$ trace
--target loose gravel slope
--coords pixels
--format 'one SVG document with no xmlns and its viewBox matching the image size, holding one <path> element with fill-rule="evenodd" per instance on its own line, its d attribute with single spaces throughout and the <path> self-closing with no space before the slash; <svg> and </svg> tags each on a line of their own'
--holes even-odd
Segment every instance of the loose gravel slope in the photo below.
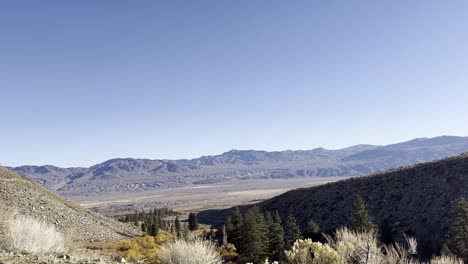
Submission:
<svg viewBox="0 0 468 264">
<path fill-rule="evenodd" d="M 19 214 L 27 215 L 54 225 L 67 236 L 67 238 L 73 241 L 83 241 L 94 242 L 115 241 L 138 234 L 138 231 L 129 225 L 121 223 L 112 219 L 84 209 L 33 183 L 27 179 L 13 172 L 0 167 L 0 210 L 16 210 Z"/>
</svg>

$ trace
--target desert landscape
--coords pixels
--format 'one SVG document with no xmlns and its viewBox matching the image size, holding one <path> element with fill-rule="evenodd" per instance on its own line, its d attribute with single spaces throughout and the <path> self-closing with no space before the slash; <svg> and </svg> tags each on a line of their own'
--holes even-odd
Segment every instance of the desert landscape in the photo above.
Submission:
<svg viewBox="0 0 468 264">
<path fill-rule="evenodd" d="M 241 204 L 250 204 L 257 203 L 283 193 L 292 189 L 308 187 L 338 180 L 343 179 L 342 177 L 329 177 L 325 178 L 288 179 L 284 180 L 248 180 L 240 181 L 230 184 L 225 183 L 180 187 L 143 192 L 123 194 L 119 193 L 102 196 L 87 196 L 67 197 L 84 207 L 98 212 L 110 215 L 116 215 L 126 213 L 131 213 L 135 210 L 143 210 L 151 208 L 156 208 L 167 207 L 175 209 L 181 212 L 198 212 L 209 209 L 216 209 L 229 208 Z"/>
<path fill-rule="evenodd" d="M 76 1 L 44 0 L 1 0 L 0 11 L 0 264 L 468 264 L 468 72 L 468 1 L 332 1 L 208 0 L 146 1 L 110 0 Z"/>
</svg>

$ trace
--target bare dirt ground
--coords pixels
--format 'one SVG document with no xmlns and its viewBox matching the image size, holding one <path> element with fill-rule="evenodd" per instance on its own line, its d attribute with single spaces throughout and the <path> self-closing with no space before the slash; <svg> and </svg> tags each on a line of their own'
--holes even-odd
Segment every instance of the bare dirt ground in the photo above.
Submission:
<svg viewBox="0 0 468 264">
<path fill-rule="evenodd" d="M 283 179 L 279 180 L 252 180 L 238 181 L 234 183 L 226 183 L 190 186 L 135 193 L 109 193 L 104 195 L 92 196 L 66 197 L 83 206 L 109 215 L 120 214 L 137 210 L 146 209 L 154 207 L 169 207 L 177 210 L 181 212 L 186 212 L 190 211 L 195 212 L 210 209 L 218 209 L 231 207 L 236 205 L 256 203 L 280 194 L 292 189 L 312 186 L 343 179 L 339 177 L 320 178 Z"/>
</svg>

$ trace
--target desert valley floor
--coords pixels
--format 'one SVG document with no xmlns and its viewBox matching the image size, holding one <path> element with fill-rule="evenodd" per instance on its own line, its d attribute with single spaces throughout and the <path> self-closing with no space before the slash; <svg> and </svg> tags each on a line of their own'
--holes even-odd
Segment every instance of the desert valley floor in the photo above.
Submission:
<svg viewBox="0 0 468 264">
<path fill-rule="evenodd" d="M 275 179 L 263 180 L 249 180 L 206 185 L 202 185 L 173 188 L 150 191 L 135 193 L 111 193 L 89 196 L 71 196 L 67 198 L 78 203 L 84 207 L 110 215 L 124 213 L 146 208 L 157 207 L 169 207 L 182 212 L 186 212 L 191 211 L 195 212 L 208 209 L 217 209 L 226 208 L 241 204 L 255 203 L 264 200 L 293 189 L 312 186 L 322 184 L 339 180 L 344 178 L 338 177 L 315 177 L 311 178 L 289 179 L 273 180 Z"/>
</svg>

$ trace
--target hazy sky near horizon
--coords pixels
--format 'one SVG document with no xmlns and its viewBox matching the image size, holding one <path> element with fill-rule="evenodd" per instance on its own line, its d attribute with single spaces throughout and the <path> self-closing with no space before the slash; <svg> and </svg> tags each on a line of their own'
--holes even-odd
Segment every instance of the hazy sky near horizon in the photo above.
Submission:
<svg viewBox="0 0 468 264">
<path fill-rule="evenodd" d="M 288 149 L 339 148 L 361 143 L 386 144 L 422 137 L 445 135 L 468 136 L 468 28 L 468 1 L 253 1 L 249 0 L 229 1 L 121 1 L 117 0 L 81 1 L 15 1 L 0 2 L 0 161 L 1 165 L 48 164 L 63 166 L 89 166 L 114 157 L 157 158 L 190 158 L 237 149 L 283 150 Z"/>
</svg>

